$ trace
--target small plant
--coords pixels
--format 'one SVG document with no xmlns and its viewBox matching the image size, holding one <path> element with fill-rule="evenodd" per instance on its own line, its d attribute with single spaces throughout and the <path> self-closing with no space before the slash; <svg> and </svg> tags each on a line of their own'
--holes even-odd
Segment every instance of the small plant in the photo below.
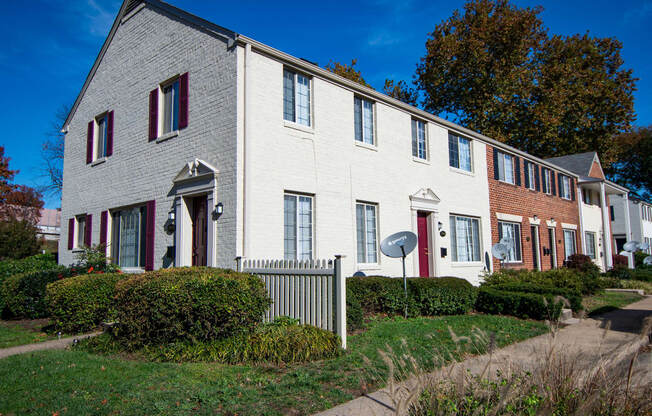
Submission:
<svg viewBox="0 0 652 416">
<path fill-rule="evenodd" d="M 600 273 L 600 269 L 593 261 L 589 256 L 581 254 L 573 254 L 568 257 L 564 262 L 565 267 L 575 270 L 581 273 L 587 274 L 593 277 L 597 277 Z"/>
<path fill-rule="evenodd" d="M 110 262 L 110 258 L 106 257 L 106 246 L 102 244 L 98 244 L 90 247 L 84 246 L 79 252 L 75 254 L 76 262 L 73 267 L 83 270 L 85 270 L 89 273 L 96 272 L 94 273 L 102 272 L 111 273 L 119 271 L 119 267 L 115 263 Z"/>
</svg>

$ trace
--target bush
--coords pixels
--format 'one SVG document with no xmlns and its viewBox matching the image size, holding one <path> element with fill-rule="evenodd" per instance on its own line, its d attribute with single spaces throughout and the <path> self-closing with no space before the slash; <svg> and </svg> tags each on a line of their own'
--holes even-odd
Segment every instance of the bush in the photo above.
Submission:
<svg viewBox="0 0 652 416">
<path fill-rule="evenodd" d="M 55 329 L 68 333 L 87 331 L 97 327 L 100 323 L 114 319 L 116 316 L 114 295 L 116 283 L 126 276 L 119 273 L 98 273 L 81 275 L 57 281 L 47 285 L 46 294 L 46 300 L 51 318 Z"/>
<path fill-rule="evenodd" d="M 613 265 L 614 267 L 619 266 L 623 266 L 627 267 L 628 265 L 628 260 L 627 256 L 622 255 L 618 254 L 614 254 L 612 257 L 613 261 Z"/>
<path fill-rule="evenodd" d="M 35 226 L 28 221 L 11 218 L 7 220 L 0 221 L 0 260 L 13 259 L 22 259 L 39 253 L 40 242 L 37 236 L 37 230 Z"/>
<path fill-rule="evenodd" d="M 109 262 L 106 253 L 106 246 L 98 244 L 91 247 L 84 247 L 78 252 L 75 255 L 77 262 L 71 267 L 88 271 L 88 273 L 93 272 L 100 272 L 113 273 L 121 270 L 117 264 Z"/>
<path fill-rule="evenodd" d="M 63 266 L 58 266 L 54 269 L 14 275 L 4 280 L 0 286 L 0 306 L 3 310 L 2 315 L 6 317 L 35 319 L 40 318 L 47 317 L 47 304 L 45 300 L 46 285 L 71 275 L 70 270 Z"/>
<path fill-rule="evenodd" d="M 361 328 L 363 324 L 363 313 L 359 298 L 355 292 L 347 285 L 346 292 L 346 302 L 347 324 L 347 330 L 353 330 Z"/>
<path fill-rule="evenodd" d="M 510 315 L 525 319 L 550 320 L 555 320 L 559 318 L 563 304 L 562 302 L 555 300 L 554 296 L 531 293 L 510 292 L 498 290 L 488 287 L 480 287 L 476 303 L 476 311 L 492 314 L 499 314 Z"/>
<path fill-rule="evenodd" d="M 18 260 L 8 260 L 0 261 L 0 282 L 5 279 L 13 275 L 46 270 L 57 267 L 57 264 L 54 255 L 49 253 L 47 254 L 39 254 Z"/>
<path fill-rule="evenodd" d="M 567 260 L 565 260 L 564 264 L 567 268 L 575 270 L 580 273 L 584 273 L 589 274 L 592 276 L 598 276 L 600 273 L 600 269 L 593 261 L 590 257 L 582 254 L 574 254 L 569 256 Z"/>
<path fill-rule="evenodd" d="M 600 290 L 600 284 L 597 276 L 579 273 L 575 270 L 567 268 L 560 268 L 546 271 L 526 270 L 502 270 L 485 277 L 485 283 L 492 285 L 506 283 L 524 282 L 556 287 L 579 290 L 584 295 L 595 293 Z"/>
<path fill-rule="evenodd" d="M 271 300 L 267 295 L 263 282 L 259 277 L 230 270 L 205 268 L 174 268 L 143 273 L 120 281 L 116 286 L 116 298 L 117 318 L 119 322 L 118 334 L 133 345 L 158 344 L 186 340 L 193 342 L 210 341 L 231 337 L 237 334 L 251 332 L 262 319 L 263 314 L 271 304 Z"/>
<path fill-rule="evenodd" d="M 573 311 L 578 311 L 583 309 L 582 302 L 582 296 L 579 290 L 574 289 L 562 288 L 545 285 L 530 283 L 513 282 L 511 283 L 507 283 L 483 286 L 491 289 L 510 292 L 533 293 L 545 295 L 560 296 L 569 301 L 570 306 Z"/>
</svg>

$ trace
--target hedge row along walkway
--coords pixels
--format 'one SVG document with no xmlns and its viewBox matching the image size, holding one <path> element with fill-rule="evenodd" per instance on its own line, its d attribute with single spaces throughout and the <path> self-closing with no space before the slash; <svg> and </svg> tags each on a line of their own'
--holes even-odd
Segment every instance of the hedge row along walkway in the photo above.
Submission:
<svg viewBox="0 0 652 416">
<path fill-rule="evenodd" d="M 102 333 L 101 331 L 92 333 L 69 337 L 43 342 L 22 345 L 8 348 L 0 349 L 0 359 L 10 356 L 36 351 L 54 349 L 64 349 L 70 345 L 73 344 L 75 339 L 79 340 L 98 335 Z"/>
<path fill-rule="evenodd" d="M 644 319 L 652 319 L 652 295 L 622 308 L 591 319 L 585 319 L 581 323 L 560 329 L 554 336 L 549 333 L 514 344 L 494 352 L 487 374 L 495 374 L 497 369 L 520 368 L 527 370 L 540 363 L 539 358 L 546 355 L 553 346 L 555 351 L 577 359 L 576 363 L 584 370 L 590 369 L 602 358 L 626 361 L 630 360 L 635 351 L 649 343 L 651 334 L 641 335 Z M 366 415 L 396 415 L 395 404 L 387 388 L 343 404 L 318 414 L 316 416 Z M 481 374 L 487 366 L 489 355 L 482 355 L 444 368 L 431 375 L 445 374 L 455 380 L 457 372 L 469 370 L 472 374 Z M 649 380 L 652 375 L 652 351 L 638 356 L 637 369 L 647 372 L 642 378 Z M 395 396 L 405 397 L 415 384 L 415 380 L 408 380 L 399 384 Z"/>
</svg>

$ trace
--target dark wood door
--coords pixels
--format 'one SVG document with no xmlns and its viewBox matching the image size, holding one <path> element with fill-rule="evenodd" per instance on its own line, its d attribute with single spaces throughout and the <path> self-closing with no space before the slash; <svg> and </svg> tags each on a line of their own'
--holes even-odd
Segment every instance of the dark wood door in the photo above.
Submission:
<svg viewBox="0 0 652 416">
<path fill-rule="evenodd" d="M 419 271 L 420 277 L 428 277 L 430 274 L 430 264 L 429 266 L 430 259 L 428 243 L 429 242 L 428 221 L 428 214 L 424 212 L 418 212 L 417 217 L 418 245 Z"/>
<path fill-rule="evenodd" d="M 192 250 L 192 266 L 207 266 L 207 198 L 205 195 L 193 198 L 193 205 L 192 226 L 193 234 L 192 239 L 193 243 Z"/>
</svg>

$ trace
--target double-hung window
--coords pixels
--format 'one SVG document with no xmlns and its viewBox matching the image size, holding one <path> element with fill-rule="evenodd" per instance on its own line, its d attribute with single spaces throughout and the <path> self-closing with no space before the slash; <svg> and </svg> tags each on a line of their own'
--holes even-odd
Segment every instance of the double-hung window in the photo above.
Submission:
<svg viewBox="0 0 652 416">
<path fill-rule="evenodd" d="M 566 229 L 563 231 L 564 235 L 564 245 L 565 259 L 574 254 L 576 254 L 576 245 L 575 230 L 568 230 Z"/>
<path fill-rule="evenodd" d="M 500 152 L 498 152 L 498 179 L 501 181 L 512 184 L 515 184 L 514 167 L 514 156 Z"/>
<path fill-rule="evenodd" d="M 76 239 L 76 248 L 81 248 L 85 246 L 86 224 L 86 215 L 76 216 L 76 223 L 77 227 L 76 228 L 77 232 Z"/>
<path fill-rule="evenodd" d="M 355 140 L 367 144 L 374 145 L 374 105 L 371 101 L 358 97 L 354 97 L 354 120 Z"/>
<path fill-rule="evenodd" d="M 146 206 L 138 206 L 119 210 L 111 212 L 112 217 L 111 252 L 112 260 L 120 266 L 126 268 L 141 268 L 145 267 L 146 241 Z"/>
<path fill-rule="evenodd" d="M 560 195 L 561 198 L 570 200 L 571 198 L 571 182 L 570 177 L 563 175 L 560 176 L 561 180 Z"/>
<path fill-rule="evenodd" d="M 95 119 L 97 126 L 96 141 L 95 145 L 96 149 L 95 160 L 100 159 L 107 156 L 107 136 L 108 138 L 107 129 L 108 125 L 107 118 L 107 113 Z"/>
<path fill-rule="evenodd" d="M 416 119 L 412 119 L 411 123 L 412 127 L 412 155 L 417 158 L 425 160 L 427 159 L 427 151 L 426 126 L 424 122 Z"/>
<path fill-rule="evenodd" d="M 456 215 L 450 215 L 450 222 L 452 262 L 476 262 L 481 261 L 480 233 L 479 220 L 474 218 Z"/>
<path fill-rule="evenodd" d="M 449 165 L 452 167 L 470 172 L 472 171 L 471 146 L 470 140 L 453 134 L 449 132 Z"/>
<path fill-rule="evenodd" d="M 284 258 L 287 260 L 307 260 L 312 258 L 313 248 L 313 197 L 305 195 L 290 194 L 286 193 L 284 196 Z"/>
<path fill-rule="evenodd" d="M 360 202 L 356 204 L 356 224 L 357 246 L 357 263 L 360 264 L 378 263 L 377 221 L 377 205 Z"/>
<path fill-rule="evenodd" d="M 521 241 L 521 225 L 517 223 L 498 221 L 499 240 L 508 247 L 508 255 L 505 261 L 510 263 L 515 262 L 522 262 Z"/>
<path fill-rule="evenodd" d="M 163 98 L 163 130 L 162 128 L 163 134 L 178 130 L 179 112 L 179 79 L 176 80 L 166 85 L 162 86 Z"/>
<path fill-rule="evenodd" d="M 532 190 L 536 190 L 536 172 L 537 166 L 531 163 L 527 163 L 528 177 L 528 181 L 527 185 L 528 189 Z"/>
<path fill-rule="evenodd" d="M 586 251 L 586 255 L 592 259 L 596 259 L 596 234 L 593 232 L 588 232 L 588 230 L 585 234 Z"/>
<path fill-rule="evenodd" d="M 284 120 L 307 126 L 311 126 L 311 95 L 310 91 L 311 85 L 311 79 L 306 76 L 288 69 L 284 69 L 283 76 L 283 106 Z"/>
<path fill-rule="evenodd" d="M 552 186 L 551 177 L 552 173 L 549 169 L 543 168 L 543 189 L 544 193 L 549 194 L 553 193 L 552 192 Z"/>
</svg>

